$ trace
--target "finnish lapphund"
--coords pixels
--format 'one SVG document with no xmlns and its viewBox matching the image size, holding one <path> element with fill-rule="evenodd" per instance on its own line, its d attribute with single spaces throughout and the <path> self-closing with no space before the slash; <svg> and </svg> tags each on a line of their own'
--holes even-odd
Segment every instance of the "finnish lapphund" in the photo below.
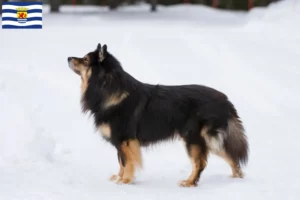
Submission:
<svg viewBox="0 0 300 200">
<path fill-rule="evenodd" d="M 133 182 L 136 168 L 142 166 L 141 148 L 159 142 L 179 137 L 184 141 L 188 155 L 192 163 L 192 172 L 186 180 L 181 181 L 179 185 L 183 187 L 189 187 L 196 186 L 202 172 L 207 164 L 208 153 L 212 153 L 221 157 L 229 164 L 232 170 L 232 177 L 244 177 L 241 167 L 247 164 L 248 156 L 248 144 L 243 125 L 234 106 L 229 100 L 226 95 L 212 88 L 201 85 L 180 85 L 176 86 L 154 85 L 141 82 L 133 77 L 124 70 L 120 62 L 108 51 L 107 46 L 98 44 L 96 50 L 88 53 L 83 58 L 73 57 L 68 57 L 68 63 L 70 68 L 81 77 L 81 103 L 83 112 L 89 112 L 93 117 L 95 125 L 105 140 L 114 146 L 117 151 L 117 156 L 120 167 L 118 174 L 111 176 L 110 180 L 123 184 L 129 184 Z"/>
</svg>

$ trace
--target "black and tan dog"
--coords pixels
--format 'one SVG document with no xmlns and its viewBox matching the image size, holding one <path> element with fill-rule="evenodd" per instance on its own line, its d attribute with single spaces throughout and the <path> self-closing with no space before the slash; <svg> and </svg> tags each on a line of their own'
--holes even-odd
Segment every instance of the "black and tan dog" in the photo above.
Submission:
<svg viewBox="0 0 300 200">
<path fill-rule="evenodd" d="M 95 125 L 105 139 L 111 143 L 116 148 L 120 167 L 119 174 L 111 176 L 111 180 L 115 180 L 119 183 L 129 184 L 133 181 L 136 167 L 142 167 L 141 147 L 146 146 L 162 141 L 174 138 L 178 136 L 185 142 L 187 151 L 192 163 L 193 168 L 189 177 L 179 184 L 185 187 L 196 186 L 201 173 L 206 168 L 208 153 L 213 153 L 223 158 L 231 167 L 233 177 L 244 177 L 240 166 L 247 163 L 248 155 L 248 144 L 242 123 L 233 105 L 224 94 L 209 87 L 198 85 L 167 86 L 146 84 L 139 81 L 124 71 L 119 61 L 107 51 L 107 46 L 98 44 L 96 50 L 89 53 L 82 58 L 68 57 L 69 67 L 81 77 L 82 82 L 81 87 L 83 112 L 90 112 L 94 118 Z"/>
</svg>

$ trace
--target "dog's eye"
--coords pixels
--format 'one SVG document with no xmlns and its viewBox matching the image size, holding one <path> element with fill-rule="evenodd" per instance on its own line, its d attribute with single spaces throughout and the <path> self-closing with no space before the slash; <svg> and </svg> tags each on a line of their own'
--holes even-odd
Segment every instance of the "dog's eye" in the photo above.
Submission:
<svg viewBox="0 0 300 200">
<path fill-rule="evenodd" d="M 87 56 L 83 57 L 83 62 L 88 62 L 89 60 Z"/>
</svg>

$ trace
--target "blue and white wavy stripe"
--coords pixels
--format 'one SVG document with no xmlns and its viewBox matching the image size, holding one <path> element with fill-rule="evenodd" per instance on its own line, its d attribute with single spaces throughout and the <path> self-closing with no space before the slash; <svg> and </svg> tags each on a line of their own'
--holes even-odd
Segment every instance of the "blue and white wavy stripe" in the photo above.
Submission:
<svg viewBox="0 0 300 200">
<path fill-rule="evenodd" d="M 7 17 L 12 18 L 16 18 L 17 20 L 16 13 L 6 13 L 4 14 L 3 12 L 2 17 L 2 18 Z M 42 18 L 42 13 L 32 13 L 28 14 L 27 18 L 39 17 Z"/>
<path fill-rule="evenodd" d="M 29 14 L 34 13 L 42 13 L 42 9 L 30 9 L 32 10 L 28 9 L 27 13 Z M 16 10 L 10 9 L 3 9 L 2 12 L 3 10 L 3 14 L 11 13 L 14 14 L 18 11 L 15 9 Z"/>
<path fill-rule="evenodd" d="M 38 2 L 4 2 L 2 6 L 2 28 L 42 28 L 42 3 Z M 27 18 L 25 19 L 18 19 L 17 16 L 17 8 L 20 7 L 25 7 L 28 9 L 27 12 Z"/>
<path fill-rule="evenodd" d="M 41 21 L 42 23 L 42 17 L 32 17 L 25 19 L 19 19 L 12 17 L 4 17 L 2 18 L 3 22 L 10 21 L 15 21 L 16 22 L 22 20 L 20 21 L 24 20 L 22 21 L 29 21 L 27 22 L 32 21 Z"/>
</svg>

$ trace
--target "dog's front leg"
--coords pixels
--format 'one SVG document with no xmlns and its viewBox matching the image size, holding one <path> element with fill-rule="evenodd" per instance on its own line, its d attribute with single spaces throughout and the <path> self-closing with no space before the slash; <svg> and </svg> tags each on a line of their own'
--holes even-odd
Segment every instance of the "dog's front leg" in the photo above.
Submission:
<svg viewBox="0 0 300 200">
<path fill-rule="evenodd" d="M 137 167 L 142 167 L 142 163 L 140 145 L 137 139 L 131 139 L 122 142 L 120 148 L 122 156 L 124 156 L 124 162 L 121 164 L 124 164 L 124 172 L 122 178 L 121 178 L 116 182 L 123 184 L 129 184 L 133 181 L 136 168 Z"/>
<path fill-rule="evenodd" d="M 117 180 L 118 182 L 121 178 L 122 179 L 124 172 L 124 156 L 122 156 L 122 154 L 118 149 L 118 158 L 119 166 L 120 166 L 118 174 L 115 174 L 111 176 L 110 180 L 113 181 Z"/>
</svg>

